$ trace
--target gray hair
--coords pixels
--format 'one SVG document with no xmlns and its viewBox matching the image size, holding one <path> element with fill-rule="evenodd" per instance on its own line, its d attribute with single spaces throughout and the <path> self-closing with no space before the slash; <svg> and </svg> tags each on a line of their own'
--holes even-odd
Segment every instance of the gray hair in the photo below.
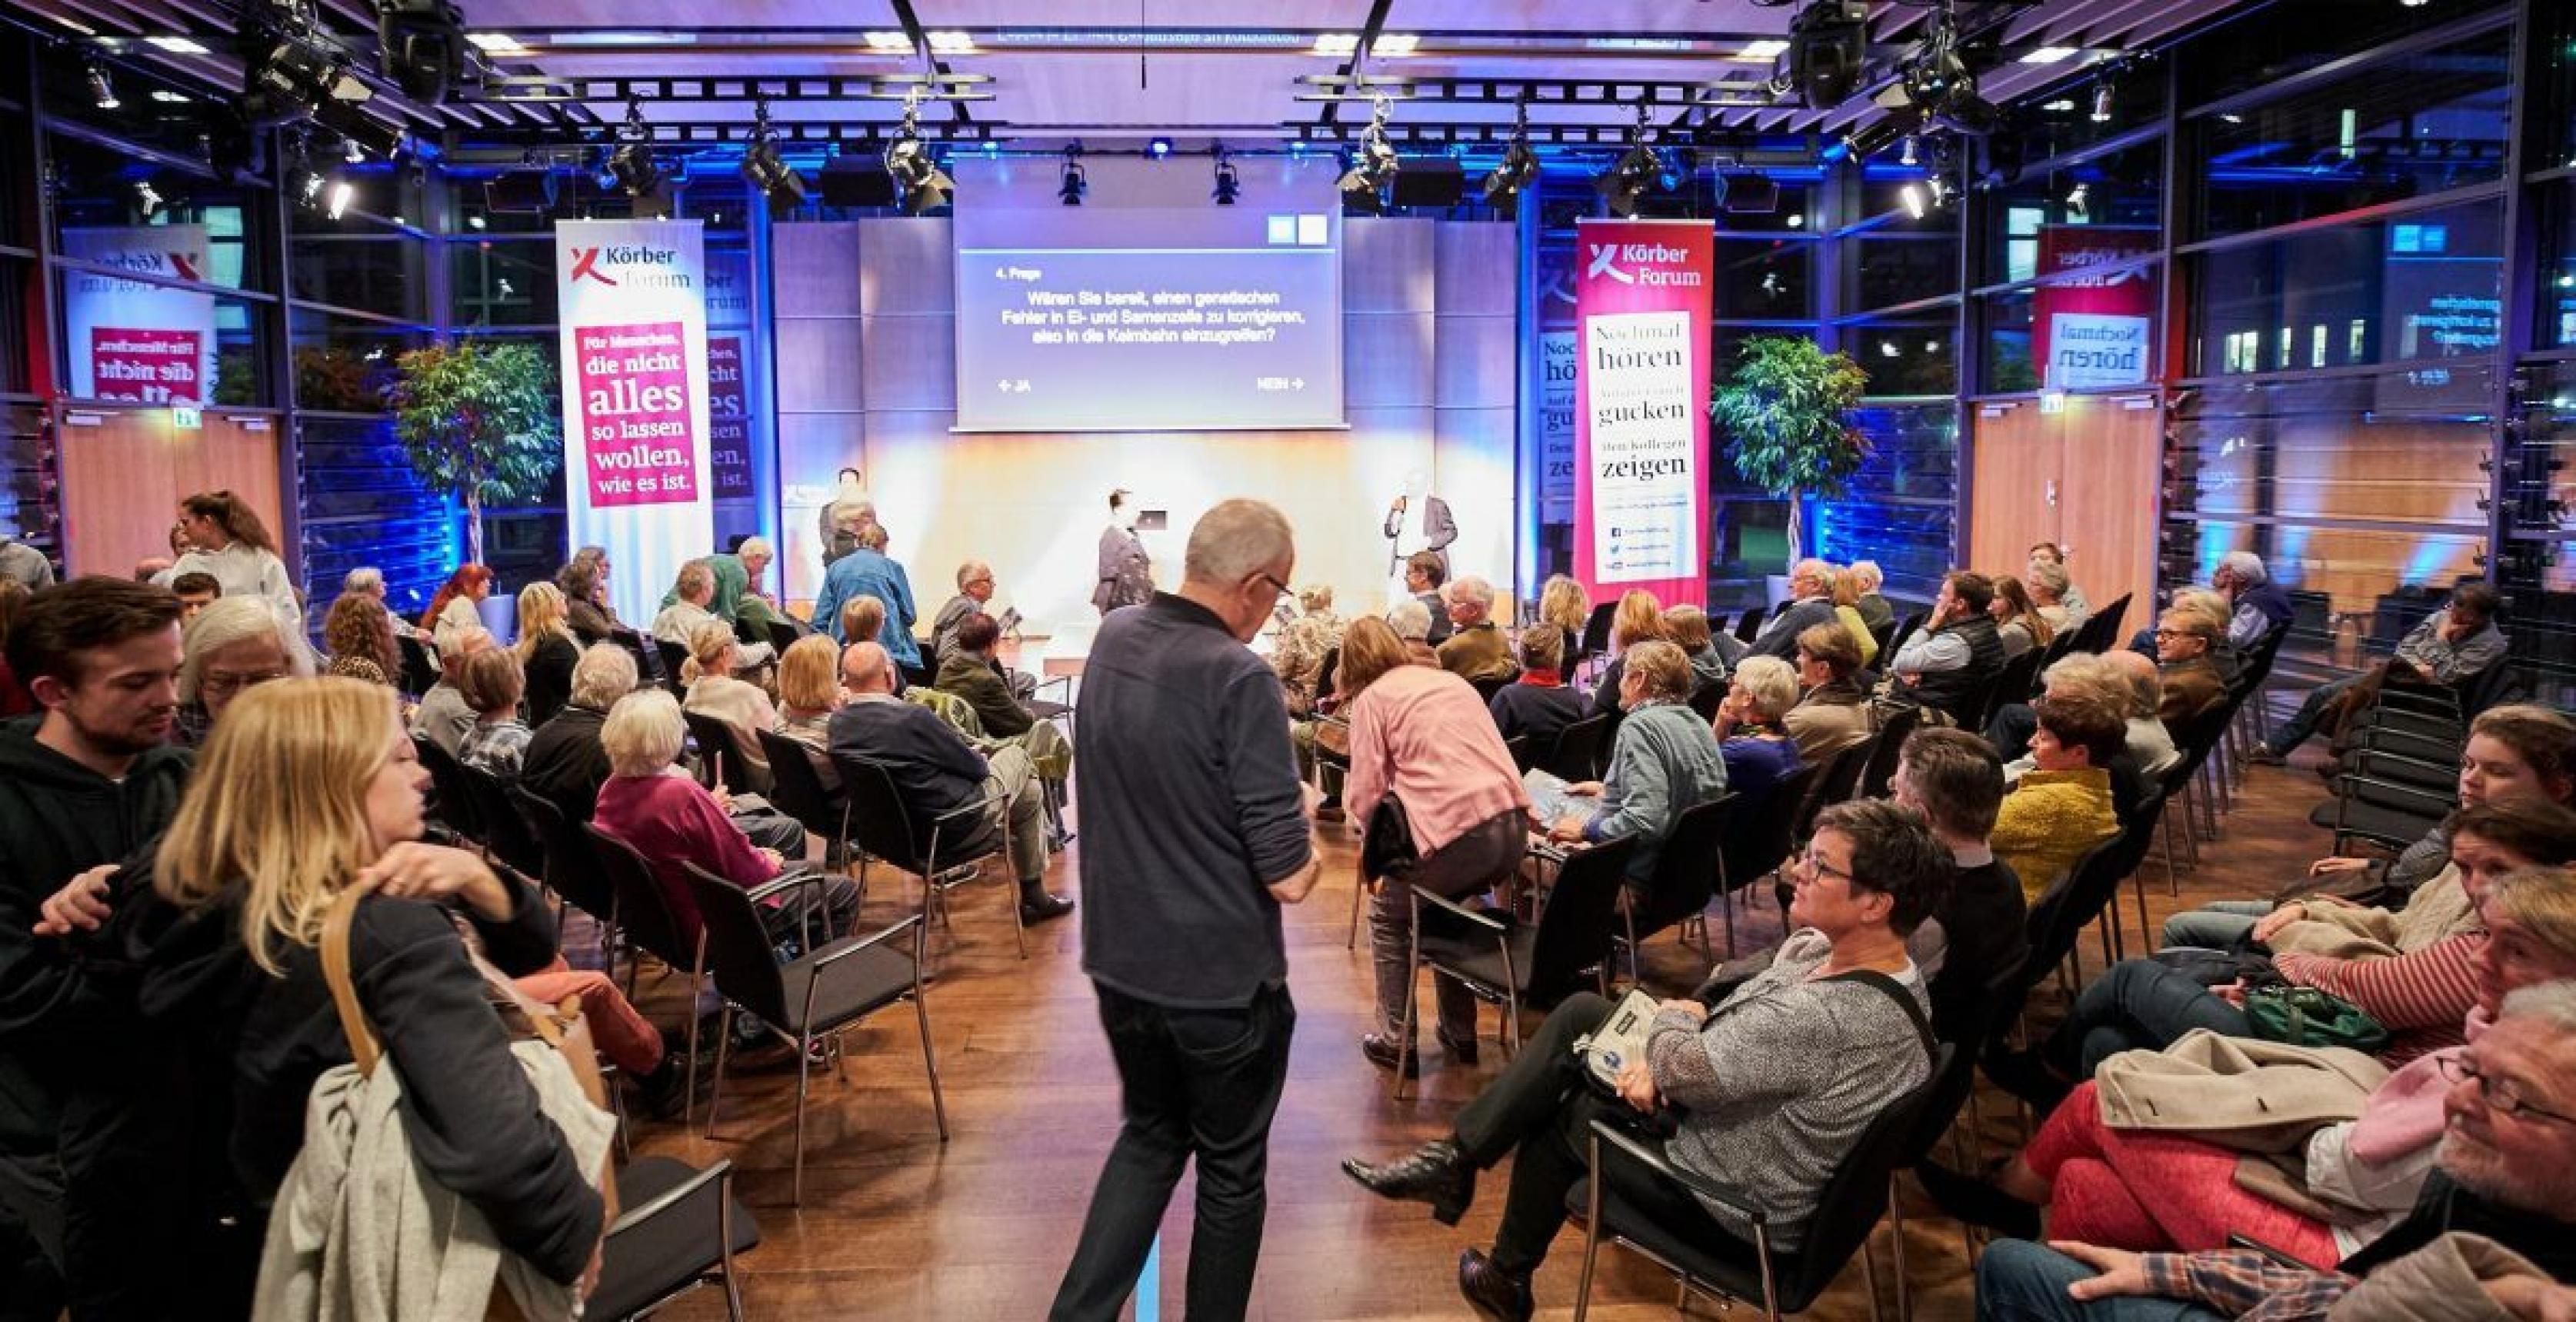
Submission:
<svg viewBox="0 0 2576 1322">
<path fill-rule="evenodd" d="M 961 591 L 971 582 L 979 577 L 990 574 L 989 564 L 976 560 L 970 560 L 961 564 L 956 572 L 955 579 L 956 585 Z"/>
<path fill-rule="evenodd" d="M 2502 1005 L 2499 1019 L 2535 1018 L 2542 1021 L 2561 1035 L 2576 1034 L 2576 981 L 2559 980 L 2524 987 L 2508 993 Z"/>
<path fill-rule="evenodd" d="M 1294 559 L 1293 528 L 1277 508 L 1260 501 L 1238 498 L 1222 501 L 1200 518 L 1190 533 L 1183 563 L 1188 580 L 1229 587 L 1273 564 Z"/>
<path fill-rule="evenodd" d="M 2060 562 L 2041 560 L 2031 560 L 2026 567 L 2027 577 L 2036 588 L 2044 591 L 2053 598 L 2062 598 L 2069 589 L 2071 582 L 2070 576 Z"/>
<path fill-rule="evenodd" d="M 343 592 L 380 596 L 384 594 L 386 585 L 381 569 L 362 566 L 349 571 L 344 577 Z"/>
<path fill-rule="evenodd" d="M 1409 598 L 1397 604 L 1388 611 L 1386 620 L 1400 638 L 1409 641 L 1427 641 L 1431 625 L 1431 619 L 1428 607 L 1419 600 Z"/>
<path fill-rule="evenodd" d="M 1743 687 L 1765 722 L 1778 721 L 1799 699 L 1799 689 L 1796 672 L 1789 663 L 1775 657 L 1756 655 L 1745 657 L 1737 666 L 1732 679 Z"/>
<path fill-rule="evenodd" d="M 765 537 L 751 536 L 741 542 L 735 552 L 737 559 L 747 559 L 755 557 L 775 558 L 774 547 Z"/>
<path fill-rule="evenodd" d="M 688 562 L 678 571 L 673 588 L 674 595 L 684 601 L 702 591 L 711 593 L 715 585 L 711 566 L 704 560 L 693 560 Z"/>
<path fill-rule="evenodd" d="M 601 729 L 600 740 L 613 774 L 620 776 L 652 776 L 671 766 L 685 746 L 686 727 L 678 701 L 662 688 L 640 689 L 618 700 Z"/>
<path fill-rule="evenodd" d="M 290 675 L 309 676 L 312 672 L 308 651 L 292 641 L 270 602 L 259 596 L 221 598 L 207 605 L 186 628 L 184 635 L 184 660 L 178 683 L 178 696 L 183 703 L 199 700 L 200 672 L 205 655 L 237 643 L 263 638 L 273 641 L 288 659 Z"/>
<path fill-rule="evenodd" d="M 1453 579 L 1446 588 L 1452 598 L 1472 601 L 1490 610 L 1496 595 L 1491 583 L 1480 576 L 1468 575 Z"/>
<path fill-rule="evenodd" d="M 613 643 L 601 643 L 585 648 L 572 673 L 570 696 L 573 703 L 585 708 L 605 712 L 638 686 L 640 676 L 635 658 L 621 646 Z"/>
<path fill-rule="evenodd" d="M 2219 567 L 2227 569 L 2239 583 L 2249 586 L 2261 585 L 2268 580 L 2268 572 L 2260 557 L 2251 552 L 2239 550 L 2226 553 L 2219 561 Z"/>
<path fill-rule="evenodd" d="M 1874 560 L 1854 560 L 1844 571 L 1850 575 L 1857 591 L 1865 595 L 1877 591 L 1884 583 L 1884 573 Z"/>
</svg>

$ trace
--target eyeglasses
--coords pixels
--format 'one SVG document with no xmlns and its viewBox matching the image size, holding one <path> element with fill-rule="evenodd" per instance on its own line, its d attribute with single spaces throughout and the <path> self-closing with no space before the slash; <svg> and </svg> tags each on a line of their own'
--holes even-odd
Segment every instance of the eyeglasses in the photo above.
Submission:
<svg viewBox="0 0 2576 1322">
<path fill-rule="evenodd" d="M 285 671 L 271 670 L 245 673 L 210 671 L 200 677 L 199 687 L 205 694 L 229 696 L 250 687 L 287 677 Z"/>
<path fill-rule="evenodd" d="M 2506 1116 L 2522 1116 L 2576 1125 L 2576 1116 L 2548 1110 L 2530 1103 L 2515 1083 L 2483 1073 L 2463 1055 L 2440 1057 L 2438 1068 L 2446 1080 L 2454 1083 L 2474 1080 L 2478 1085 L 2481 1098 L 2488 1107 Z"/>
<path fill-rule="evenodd" d="M 1260 581 L 1266 583 L 1272 587 L 1277 595 L 1289 595 L 1292 591 L 1289 585 L 1263 571 L 1256 573 L 1255 577 Z"/>
<path fill-rule="evenodd" d="M 1855 874 L 1830 863 L 1811 849 L 1803 855 L 1800 861 L 1804 868 L 1817 876 L 1837 876 L 1848 882 L 1856 880 Z"/>
</svg>

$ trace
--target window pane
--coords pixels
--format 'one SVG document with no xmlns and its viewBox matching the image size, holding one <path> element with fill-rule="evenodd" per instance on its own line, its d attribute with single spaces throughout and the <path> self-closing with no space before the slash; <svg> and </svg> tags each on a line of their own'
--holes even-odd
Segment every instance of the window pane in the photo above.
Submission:
<svg viewBox="0 0 2576 1322">
<path fill-rule="evenodd" d="M 1955 294 L 1959 288 L 1957 241 L 1952 237 L 1883 236 L 1874 232 L 1847 238 L 1841 245 L 1844 264 L 1845 313 L 1862 312 Z"/>
<path fill-rule="evenodd" d="M 2499 33 L 2436 51 L 2383 62 L 2330 87 L 2233 114 L 2194 121 L 2205 186 L 2198 238 L 2240 233 L 2494 180 L 2502 176 L 2510 131 L 2509 34 Z"/>
<path fill-rule="evenodd" d="M 2540 285 L 2535 298 L 2537 322 L 2535 343 L 2544 348 L 2576 348 L 2576 182 L 2562 182 L 2544 196 L 2543 222 L 2544 250 L 2539 263 Z"/>
<path fill-rule="evenodd" d="M 171 169 L 57 134 L 46 141 L 58 184 L 53 207 L 58 251 L 66 256 L 236 288 L 270 291 L 269 275 L 250 259 L 250 233 L 261 224 L 261 210 L 271 205 L 269 192 Z"/>
<path fill-rule="evenodd" d="M 319 621 L 348 570 L 368 565 L 384 571 L 388 607 L 406 619 L 416 619 L 463 550 L 448 502 L 425 491 L 394 438 L 390 420 L 306 418 L 299 423 L 298 466 L 304 552 L 314 596 L 312 618 Z"/>
<path fill-rule="evenodd" d="M 46 553 L 60 568 L 61 550 L 58 524 L 57 477 L 52 447 L 46 440 L 43 408 L 29 404 L 0 405 L 0 530 Z"/>
<path fill-rule="evenodd" d="M 513 240 L 452 241 L 449 245 L 454 324 L 462 327 L 552 325 L 557 315 L 557 295 L 551 238 L 535 241 Z"/>
<path fill-rule="evenodd" d="M 2112 88 L 2108 119 L 2093 118 L 2100 78 L 2073 83 L 2038 101 L 2023 103 L 2022 112 L 2008 117 L 2005 126 L 1984 140 L 1986 160 L 2009 175 L 2022 165 L 2061 156 L 2155 122 L 2162 116 L 2166 79 L 2162 64 L 2148 62 L 2118 68 L 2106 75 Z"/>
<path fill-rule="evenodd" d="M 429 342 L 427 333 L 417 328 L 391 326 L 332 315 L 308 309 L 296 309 L 292 319 L 298 404 L 302 409 L 341 412 L 375 413 L 387 410 L 383 392 L 394 378 L 396 360 L 402 352 Z"/>
<path fill-rule="evenodd" d="M 2184 86 L 2182 98 L 2185 107 L 2260 88 L 2293 74 L 2375 47 L 2398 37 L 2458 20 L 2461 9 L 2437 5 L 2356 4 L 2349 0 L 2274 0 L 2264 6 L 2236 15 L 2182 46 L 2174 59 Z M 2534 13 L 2544 12 L 2551 7 L 2543 0 Z"/>
<path fill-rule="evenodd" d="M 297 298 L 375 314 L 417 320 L 424 317 L 427 240 L 405 235 L 296 235 L 290 242 L 290 289 Z"/>
<path fill-rule="evenodd" d="M 1716 275 L 1715 298 L 1720 316 L 1765 319 L 1802 319 L 1814 317 L 1810 276 L 1813 242 L 1719 239 L 1715 246 Z"/>
<path fill-rule="evenodd" d="M 2499 343 L 2501 296 L 2501 202 L 2485 202 L 2304 233 L 2196 257 L 2199 318 L 2193 374 L 2210 375 L 2375 364 L 2488 360 Z M 2426 383 L 2438 385 L 2449 369 L 2428 367 Z"/>
<path fill-rule="evenodd" d="M 1817 554 L 1840 564 L 1859 558 L 1875 559 L 1883 571 L 1888 595 L 1926 601 L 1937 595 L 1941 578 L 1951 567 L 1957 490 L 1958 406 L 1944 403 L 1870 405 L 1856 412 L 1854 422 L 1870 441 L 1872 452 L 1844 498 L 1814 502 Z"/>
<path fill-rule="evenodd" d="M 1868 394 L 1884 396 L 1955 394 L 1957 387 L 1957 372 L 1954 349 L 1955 325 L 1950 319 L 1844 325 L 1840 332 L 1845 350 L 1868 373 Z"/>
<path fill-rule="evenodd" d="M 2162 144 L 2150 144 L 2053 171 L 2028 175 L 1996 188 L 1983 199 L 1980 284 L 2001 284 L 2157 251 L 2161 245 Z"/>
<path fill-rule="evenodd" d="M 2037 390 L 2040 386 L 2033 341 L 2034 294 L 2022 289 L 1982 299 L 1978 302 L 1978 325 L 1984 338 L 1983 393 L 2001 393 Z"/>
</svg>

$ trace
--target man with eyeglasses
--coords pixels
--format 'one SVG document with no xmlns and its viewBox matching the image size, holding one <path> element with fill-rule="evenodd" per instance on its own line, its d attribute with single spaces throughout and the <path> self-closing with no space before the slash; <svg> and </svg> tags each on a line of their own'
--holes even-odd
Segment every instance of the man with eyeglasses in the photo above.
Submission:
<svg viewBox="0 0 2576 1322">
<path fill-rule="evenodd" d="M 2446 1130 L 2437 1164 L 2407 1218 L 2328 1272 L 2283 1265 L 2256 1249 L 2141 1254 L 2070 1242 L 1997 1241 L 1977 1268 L 1978 1316 L 1998 1320 L 2074 1319 L 2185 1322 L 2209 1318 L 2320 1319 L 2368 1277 L 2427 1274 L 2461 1235 L 2475 1235 L 2524 1258 L 2557 1281 L 2576 1279 L 2576 983 L 2560 981 L 2521 989 L 2506 997 L 2496 1025 L 2444 1065 Z"/>
<path fill-rule="evenodd" d="M 248 688 L 277 679 L 311 673 L 301 649 L 289 647 L 274 611 L 255 597 L 233 597 L 213 602 L 186 625 L 185 660 L 179 682 L 180 707 L 174 723 L 173 741 L 191 747 L 201 746 L 227 705 Z"/>
<path fill-rule="evenodd" d="M 2170 731 L 2198 718 L 2226 701 L 2226 680 L 2210 656 L 2220 636 L 2217 624 L 2202 612 L 2170 607 L 2160 616 L 2153 634 L 2160 671 L 2161 693 L 2158 718 Z"/>
</svg>

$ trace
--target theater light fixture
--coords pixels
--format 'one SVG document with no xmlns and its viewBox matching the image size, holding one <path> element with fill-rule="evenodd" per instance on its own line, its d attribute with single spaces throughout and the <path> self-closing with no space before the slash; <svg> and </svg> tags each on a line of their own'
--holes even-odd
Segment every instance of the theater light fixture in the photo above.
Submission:
<svg viewBox="0 0 2576 1322">
<path fill-rule="evenodd" d="M 1650 109 L 1641 103 L 1637 108 L 1637 123 L 1630 131 L 1627 147 L 1611 166 L 1595 179 L 1594 186 L 1602 198 L 1605 208 L 1612 216 L 1626 218 L 1634 215 L 1640 200 L 1664 180 L 1665 166 L 1662 157 L 1647 140 Z"/>
<path fill-rule="evenodd" d="M 1159 160 L 1169 157 L 1174 151 L 1174 140 L 1167 136 L 1156 136 L 1148 140 L 1146 154 L 1149 158 Z"/>
<path fill-rule="evenodd" d="M 2104 81 L 2098 82 L 2092 92 L 2090 118 L 2093 123 L 2109 123 L 2113 119 L 2116 103 L 2116 91 L 2112 83 L 2106 77 Z"/>
<path fill-rule="evenodd" d="M 1540 163 L 1530 146 L 1527 131 L 1527 101 L 1522 101 L 1517 110 L 1513 135 L 1500 162 L 1482 180 L 1482 193 L 1485 201 L 1503 220 L 1517 219 L 1517 205 L 1522 194 L 1539 177 Z"/>
<path fill-rule="evenodd" d="M 278 0 L 253 13 L 248 24 L 253 34 L 244 68 L 244 86 L 239 108 L 252 127 L 274 128 L 367 101 L 373 95 L 368 87 L 348 72 L 345 55 L 329 43 L 313 17 L 307 0 Z"/>
<path fill-rule="evenodd" d="M 641 199 L 655 191 L 662 182 L 661 169 L 650 148 L 650 130 L 641 110 L 640 101 L 630 100 L 625 122 L 618 131 L 619 145 L 612 151 L 608 161 L 608 171 L 618 186 L 631 198 Z"/>
<path fill-rule="evenodd" d="M 354 199 L 354 185 L 347 180 L 335 178 L 329 182 L 325 209 L 328 218 L 335 221 L 340 220 Z"/>
<path fill-rule="evenodd" d="M 884 164 L 899 193 L 901 209 L 908 215 L 920 216 L 948 203 L 954 193 L 954 180 L 944 173 L 927 143 L 921 138 L 918 123 L 918 107 L 922 94 L 917 87 L 907 93 L 902 119 L 896 136 L 885 151 Z"/>
<path fill-rule="evenodd" d="M 807 190 L 803 177 L 783 160 L 771 121 L 768 103 L 764 97 L 756 102 L 755 136 L 740 165 L 741 175 L 752 187 L 764 195 L 773 209 L 793 210 L 804 202 Z"/>
<path fill-rule="evenodd" d="M 2078 181 L 2066 195 L 2064 203 L 2067 220 L 2071 223 L 2088 223 L 2090 218 L 2088 184 Z"/>
<path fill-rule="evenodd" d="M 468 43 L 458 9 L 446 0 L 377 0 L 380 71 L 409 98 L 425 105 L 440 105 L 465 73 Z"/>
<path fill-rule="evenodd" d="M 1783 93 L 1794 92 L 1807 107 L 1818 109 L 1831 108 L 1848 98 L 1859 85 L 1867 55 L 1868 0 L 1813 0 L 1792 19 L 1788 45 L 1789 65 Z"/>
<path fill-rule="evenodd" d="M 97 108 L 103 110 L 113 110 L 120 107 L 121 103 L 105 67 L 93 57 L 85 62 L 84 75 L 87 87 Z"/>
<path fill-rule="evenodd" d="M 1213 177 L 1214 185 L 1212 197 L 1216 205 L 1231 206 L 1238 204 L 1241 187 L 1239 172 L 1222 143 L 1214 147 Z"/>
<path fill-rule="evenodd" d="M 1908 182 L 1900 188 L 1900 200 L 1911 218 L 1921 220 L 1927 215 L 1929 208 L 1926 191 L 1920 182 Z"/>
<path fill-rule="evenodd" d="M 1371 122 L 1363 132 L 1338 183 L 1345 212 L 1362 215 L 1383 213 L 1387 205 L 1385 195 L 1402 165 L 1385 129 L 1391 114 L 1391 100 L 1382 94 L 1373 99 Z"/>
<path fill-rule="evenodd" d="M 150 181 L 146 179 L 137 182 L 135 186 L 142 218 L 148 221 L 164 206 L 164 200 L 157 192 Z"/>
<path fill-rule="evenodd" d="M 1063 206 L 1081 206 L 1087 190 L 1087 175 L 1081 160 L 1081 148 L 1078 143 L 1064 149 L 1058 197 Z"/>
<path fill-rule="evenodd" d="M 1916 167 L 1919 163 L 1918 136 L 1909 134 L 1903 138 L 1901 155 L 1899 164 L 1906 167 Z"/>
</svg>

